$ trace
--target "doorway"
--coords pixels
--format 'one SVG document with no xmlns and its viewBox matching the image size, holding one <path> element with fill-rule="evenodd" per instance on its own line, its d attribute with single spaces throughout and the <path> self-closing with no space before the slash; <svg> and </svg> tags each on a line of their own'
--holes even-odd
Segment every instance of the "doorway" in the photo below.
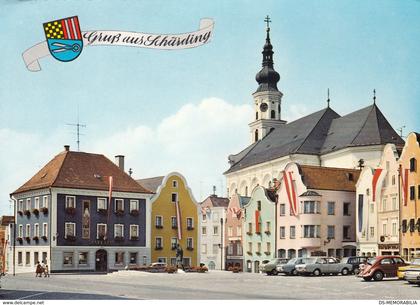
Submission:
<svg viewBox="0 0 420 305">
<path fill-rule="evenodd" d="M 96 252 L 95 263 L 96 261 L 95 267 L 95 271 L 102 272 L 106 272 L 107 270 L 107 254 L 106 250 L 101 249 Z"/>
</svg>

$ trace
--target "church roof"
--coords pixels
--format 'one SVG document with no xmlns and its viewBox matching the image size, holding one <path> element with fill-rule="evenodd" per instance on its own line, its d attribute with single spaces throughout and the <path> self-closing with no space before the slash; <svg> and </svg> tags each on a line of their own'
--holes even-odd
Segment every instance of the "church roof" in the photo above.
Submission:
<svg viewBox="0 0 420 305">
<path fill-rule="evenodd" d="M 103 155 L 82 152 L 68 151 L 64 151 L 57 155 L 30 179 L 15 191 L 11 195 L 27 191 L 50 187 L 55 187 L 96 190 L 109 190 L 108 176 L 113 176 L 113 191 L 140 193 L 151 193 L 141 186 L 133 179 L 115 164 Z"/>
<path fill-rule="evenodd" d="M 289 123 L 276 128 L 268 134 L 262 139 L 252 144 L 237 155 L 231 155 L 229 159 L 231 166 L 225 173 L 226 174 L 234 172 L 248 167 L 293 154 L 304 154 L 321 155 L 342 149 L 348 147 L 359 146 L 376 145 L 390 143 L 403 144 L 404 142 L 391 126 L 376 104 L 369 106 L 349 114 L 342 117 L 329 107 L 321 110 Z"/>
</svg>

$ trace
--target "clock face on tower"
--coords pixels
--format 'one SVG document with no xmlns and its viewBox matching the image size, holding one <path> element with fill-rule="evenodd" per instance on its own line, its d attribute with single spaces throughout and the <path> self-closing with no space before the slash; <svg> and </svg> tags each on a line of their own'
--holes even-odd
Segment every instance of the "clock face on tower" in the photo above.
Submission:
<svg viewBox="0 0 420 305">
<path fill-rule="evenodd" d="M 260 106 L 260 110 L 263 112 L 267 111 L 268 107 L 269 106 L 265 103 L 262 103 Z"/>
</svg>

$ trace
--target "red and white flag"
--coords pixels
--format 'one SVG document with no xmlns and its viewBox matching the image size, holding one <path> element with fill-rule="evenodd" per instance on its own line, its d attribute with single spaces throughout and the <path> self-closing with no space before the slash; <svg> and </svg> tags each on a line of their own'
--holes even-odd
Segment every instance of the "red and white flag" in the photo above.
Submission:
<svg viewBox="0 0 420 305">
<path fill-rule="evenodd" d="M 297 203 L 296 192 L 294 188 L 292 177 L 292 173 L 290 171 L 289 174 L 289 178 L 286 172 L 284 170 L 283 175 L 283 179 L 285 186 L 290 208 L 292 215 L 297 216 Z"/>
<path fill-rule="evenodd" d="M 176 212 L 177 224 L 178 236 L 178 240 L 181 240 L 182 238 L 182 230 L 181 225 L 182 223 L 181 218 L 181 214 L 180 210 L 179 203 L 180 202 L 176 201 Z"/>
<path fill-rule="evenodd" d="M 377 187 L 377 186 L 382 184 L 383 182 L 384 177 L 385 179 L 386 173 L 387 171 L 380 168 L 376 168 L 378 169 L 375 169 L 374 174 L 372 180 L 372 200 L 375 201 L 376 201 L 376 193 L 381 190 L 381 187 Z"/>
<path fill-rule="evenodd" d="M 403 202 L 405 207 L 407 205 L 408 193 L 408 174 L 409 170 L 407 169 L 402 169 L 402 167 L 400 167 L 401 184 L 403 192 Z"/>
</svg>

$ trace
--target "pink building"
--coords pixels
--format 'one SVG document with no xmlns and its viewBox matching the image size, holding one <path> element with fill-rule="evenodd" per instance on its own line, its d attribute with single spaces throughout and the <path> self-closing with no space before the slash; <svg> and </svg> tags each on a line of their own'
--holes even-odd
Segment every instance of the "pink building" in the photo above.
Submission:
<svg viewBox="0 0 420 305">
<path fill-rule="evenodd" d="M 277 238 L 277 256 L 290 258 L 298 256 L 324 255 L 340 257 L 354 255 L 356 254 L 355 201 L 355 184 L 359 176 L 360 170 L 301 165 L 294 163 L 289 163 L 281 173 L 279 179 L 281 183 L 278 193 Z"/>
</svg>

